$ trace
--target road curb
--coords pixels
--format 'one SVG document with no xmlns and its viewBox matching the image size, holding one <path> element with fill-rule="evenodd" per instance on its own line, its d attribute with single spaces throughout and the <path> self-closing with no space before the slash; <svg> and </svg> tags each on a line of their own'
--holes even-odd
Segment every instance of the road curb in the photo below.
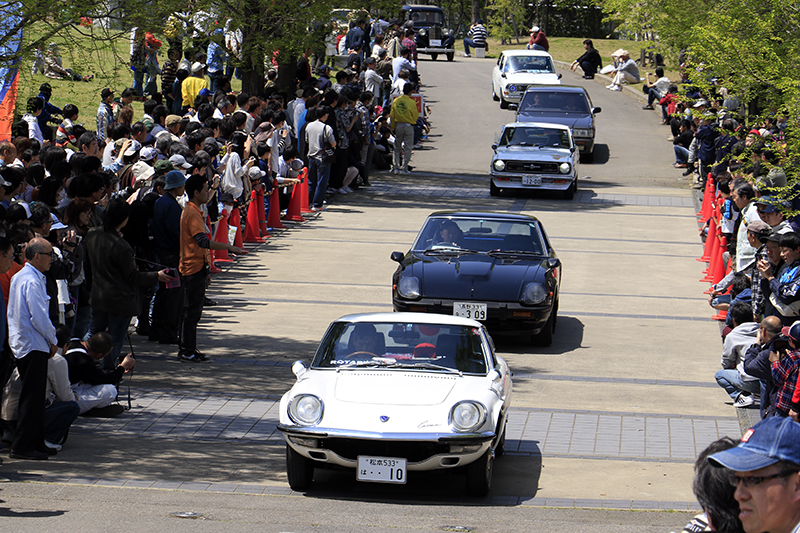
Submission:
<svg viewBox="0 0 800 533">
<path fill-rule="evenodd" d="M 639 90 L 637 90 L 627 85 L 622 85 L 622 92 L 637 99 L 643 103 L 647 103 L 647 97 Z M 598 83 L 611 83 L 612 78 L 606 75 L 597 73 L 595 76 L 594 81 Z M 556 67 L 566 70 L 570 70 L 570 63 L 554 59 L 553 62 Z"/>
</svg>

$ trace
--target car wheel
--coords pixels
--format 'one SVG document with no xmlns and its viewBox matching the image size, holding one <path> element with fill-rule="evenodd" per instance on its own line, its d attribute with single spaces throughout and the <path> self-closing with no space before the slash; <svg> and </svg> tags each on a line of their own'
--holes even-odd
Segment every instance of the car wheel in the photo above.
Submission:
<svg viewBox="0 0 800 533">
<path fill-rule="evenodd" d="M 431 54 L 431 57 L 432 61 L 436 61 L 438 57 L 438 54 Z"/>
<path fill-rule="evenodd" d="M 492 97 L 494 101 L 499 101 L 499 98 L 495 90 L 494 83 L 492 83 Z"/>
<path fill-rule="evenodd" d="M 493 180 L 490 177 L 490 196 L 499 196 L 501 192 L 501 189 L 495 185 Z"/>
<path fill-rule="evenodd" d="M 509 105 L 509 102 L 505 100 L 501 95 L 500 98 L 500 104 L 499 104 L 501 109 L 508 109 Z"/>
<path fill-rule="evenodd" d="M 564 192 L 564 198 L 568 200 L 572 200 L 576 191 L 577 187 L 577 180 L 565 191 Z"/>
<path fill-rule="evenodd" d="M 454 59 L 454 53 L 446 53 L 447 61 L 451 61 L 451 63 Z"/>
<path fill-rule="evenodd" d="M 301 455 L 293 449 L 287 443 L 286 448 L 287 475 L 289 484 L 292 490 L 297 491 L 304 491 L 309 489 L 312 483 L 314 470 L 313 461 Z"/>
<path fill-rule="evenodd" d="M 466 466 L 466 470 L 467 478 L 466 483 L 467 493 L 471 496 L 481 497 L 487 495 L 490 490 L 493 466 L 494 454 L 490 447 L 480 459 Z"/>
<path fill-rule="evenodd" d="M 505 453 L 506 429 L 506 424 L 504 420 L 502 435 L 495 449 L 495 457 L 502 457 Z"/>
<path fill-rule="evenodd" d="M 555 307 L 550 315 L 545 325 L 539 333 L 532 336 L 532 343 L 537 346 L 547 347 L 552 344 L 555 316 Z"/>
</svg>

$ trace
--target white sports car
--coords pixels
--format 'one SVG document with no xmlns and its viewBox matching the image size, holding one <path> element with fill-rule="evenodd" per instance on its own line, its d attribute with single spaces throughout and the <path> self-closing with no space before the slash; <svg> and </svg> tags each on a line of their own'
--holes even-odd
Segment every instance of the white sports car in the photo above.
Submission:
<svg viewBox="0 0 800 533">
<path fill-rule="evenodd" d="M 562 75 L 556 72 L 551 56 L 546 51 L 524 50 L 507 50 L 501 53 L 493 70 L 492 77 L 492 95 L 494 100 L 500 102 L 501 109 L 507 109 L 510 103 L 518 104 L 528 87 L 532 85 L 559 85 Z"/>
<path fill-rule="evenodd" d="M 309 369 L 299 361 L 292 366 L 298 382 L 281 398 L 279 428 L 285 436 L 288 481 L 293 490 L 301 491 L 310 488 L 315 468 L 342 467 L 355 469 L 358 482 L 405 483 L 410 472 L 465 467 L 467 493 L 481 497 L 490 490 L 493 460 L 504 452 L 506 419 L 512 391 L 511 375 L 507 363 L 495 354 L 492 339 L 481 322 L 453 316 L 421 313 L 376 313 L 344 316 L 330 324 Z"/>
</svg>

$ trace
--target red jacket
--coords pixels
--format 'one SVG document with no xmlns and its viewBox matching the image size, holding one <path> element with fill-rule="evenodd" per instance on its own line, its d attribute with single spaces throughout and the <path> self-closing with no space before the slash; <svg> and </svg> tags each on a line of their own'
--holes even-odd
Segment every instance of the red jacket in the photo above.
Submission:
<svg viewBox="0 0 800 533">
<path fill-rule="evenodd" d="M 547 51 L 549 51 L 549 44 L 544 31 L 540 30 L 535 37 L 532 35 L 529 42 L 529 46 L 536 44 L 542 47 Z"/>
<path fill-rule="evenodd" d="M 663 106 L 663 105 L 667 105 L 667 111 L 669 115 L 675 113 L 678 101 L 677 100 L 676 95 L 671 93 L 667 93 L 664 97 L 659 100 L 659 104 Z"/>
</svg>

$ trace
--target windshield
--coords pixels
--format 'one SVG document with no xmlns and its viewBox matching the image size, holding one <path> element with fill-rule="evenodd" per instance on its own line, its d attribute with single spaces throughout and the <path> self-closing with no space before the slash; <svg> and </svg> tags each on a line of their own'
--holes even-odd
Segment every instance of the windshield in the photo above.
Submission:
<svg viewBox="0 0 800 533">
<path fill-rule="evenodd" d="M 555 73 L 555 71 L 550 57 L 542 56 L 508 56 L 504 69 L 507 73 L 521 72 Z"/>
<path fill-rule="evenodd" d="M 535 221 L 518 221 L 466 218 L 443 218 L 436 217 L 428 219 L 415 242 L 413 250 L 445 253 L 450 251 L 467 250 L 477 253 L 496 251 L 513 251 L 541 255 L 546 255 L 538 225 Z"/>
<path fill-rule="evenodd" d="M 525 94 L 520 105 L 520 113 L 533 112 L 558 112 L 590 114 L 589 107 L 586 98 L 580 93 L 551 92 L 539 91 L 532 91 Z"/>
<path fill-rule="evenodd" d="M 443 13 L 436 11 L 411 11 L 407 19 L 414 22 L 415 27 L 431 26 L 433 25 L 442 26 L 444 23 L 444 17 Z"/>
<path fill-rule="evenodd" d="M 545 146 L 563 148 L 570 148 L 570 143 L 568 130 L 564 129 L 536 127 L 508 127 L 504 129 L 503 134 L 498 145 L 501 146 Z"/>
<path fill-rule="evenodd" d="M 487 373 L 487 366 L 479 329 L 465 326 L 418 324 L 414 323 L 351 322 L 337 322 L 330 327 L 317 352 L 312 366 L 319 368 L 356 368 L 361 367 L 400 368 L 419 368 L 444 372 Z"/>
</svg>

